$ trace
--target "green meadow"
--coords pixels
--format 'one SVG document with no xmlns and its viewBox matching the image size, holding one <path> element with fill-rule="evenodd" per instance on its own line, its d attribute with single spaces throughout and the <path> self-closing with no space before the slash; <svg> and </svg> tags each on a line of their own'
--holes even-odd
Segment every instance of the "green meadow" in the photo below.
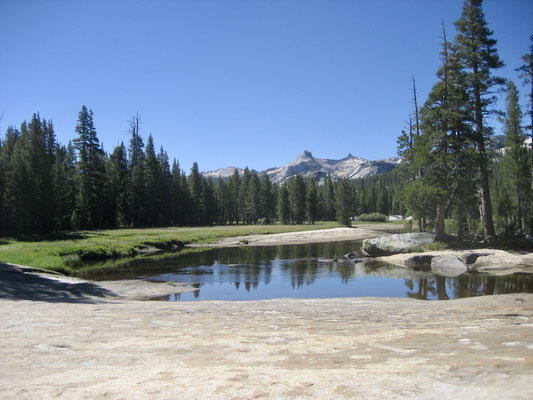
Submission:
<svg viewBox="0 0 533 400">
<path fill-rule="evenodd" d="M 154 249 L 174 249 L 193 244 L 208 244 L 229 237 L 257 234 L 269 234 L 331 228 L 339 226 L 337 222 L 318 222 L 313 225 L 244 225 L 201 227 L 129 229 L 115 229 L 107 230 L 67 232 L 53 235 L 41 236 L 34 235 L 16 238 L 0 238 L 0 261 L 72 274 L 80 270 L 88 268 L 114 268 L 142 257 L 147 250 Z M 161 255 L 149 254 L 152 259 Z M 186 248 L 183 252 L 196 251 Z"/>
</svg>

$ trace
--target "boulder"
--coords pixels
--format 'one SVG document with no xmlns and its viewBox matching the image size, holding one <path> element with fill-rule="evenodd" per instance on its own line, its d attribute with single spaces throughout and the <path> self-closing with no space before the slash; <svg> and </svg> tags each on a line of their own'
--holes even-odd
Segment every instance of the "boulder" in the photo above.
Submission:
<svg viewBox="0 0 533 400">
<path fill-rule="evenodd" d="M 466 253 L 460 256 L 463 263 L 467 264 L 474 264 L 479 257 L 489 256 L 493 254 L 494 253 L 480 253 L 473 252 L 469 253 Z"/>
<path fill-rule="evenodd" d="M 455 277 L 463 274 L 467 271 L 467 267 L 458 257 L 450 255 L 445 256 L 440 256 L 434 257 L 431 261 L 431 271 L 435 274 L 442 276 L 449 277 Z"/>
<path fill-rule="evenodd" d="M 430 255 L 416 255 L 406 259 L 404 263 L 406 267 L 417 270 L 429 270 L 431 266 L 431 263 L 432 259 L 436 256 Z"/>
<path fill-rule="evenodd" d="M 434 243 L 436 235 L 428 233 L 407 233 L 405 234 L 397 234 L 369 239 L 364 240 L 361 250 L 363 254 L 367 254 L 374 257 L 383 256 L 409 252 L 416 248 L 426 244 Z"/>
</svg>

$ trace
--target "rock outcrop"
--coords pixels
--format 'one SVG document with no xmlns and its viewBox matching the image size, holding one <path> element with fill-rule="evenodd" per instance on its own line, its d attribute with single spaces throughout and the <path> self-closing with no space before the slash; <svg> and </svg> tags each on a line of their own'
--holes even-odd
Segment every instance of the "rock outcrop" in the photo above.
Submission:
<svg viewBox="0 0 533 400">
<path fill-rule="evenodd" d="M 442 276 L 449 277 L 455 277 L 464 274 L 467 270 L 467 266 L 456 256 L 452 255 L 436 256 L 431 261 L 431 271 L 435 274 Z"/>
<path fill-rule="evenodd" d="M 435 240 L 435 235 L 428 233 L 408 233 L 404 234 L 397 234 L 388 236 L 384 236 L 370 239 L 364 239 L 361 250 L 363 253 L 373 257 L 384 256 L 409 252 L 423 245 L 433 243 Z"/>
<path fill-rule="evenodd" d="M 480 257 L 484 257 L 493 255 L 493 253 L 487 253 L 471 252 L 469 253 L 465 253 L 461 255 L 461 260 L 466 264 L 474 264 L 477 260 Z"/>
</svg>

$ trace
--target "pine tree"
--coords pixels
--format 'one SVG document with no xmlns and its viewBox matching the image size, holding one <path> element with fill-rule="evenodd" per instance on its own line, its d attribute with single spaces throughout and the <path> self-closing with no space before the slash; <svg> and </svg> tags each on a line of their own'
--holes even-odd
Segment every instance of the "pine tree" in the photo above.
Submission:
<svg viewBox="0 0 533 400">
<path fill-rule="evenodd" d="M 291 214 L 291 219 L 294 224 L 302 224 L 305 217 L 306 209 L 306 190 L 305 183 L 301 175 L 298 174 L 291 177 L 288 182 L 289 192 L 289 198 Z"/>
<path fill-rule="evenodd" d="M 3 226 L 3 232 L 8 233 L 16 232 L 17 228 L 16 222 L 17 218 L 16 210 L 17 204 L 17 200 L 15 196 L 16 192 L 16 188 L 14 164 L 14 159 L 15 149 L 21 133 L 16 129 L 10 126 L 7 130 L 5 135 L 5 139 L 2 143 L 2 151 L 0 154 L 0 162 L 3 173 L 3 190 L 0 194 L 3 200 L 3 212 L 0 216 Z"/>
<path fill-rule="evenodd" d="M 34 114 L 29 126 L 25 121 L 21 125 L 20 133 L 10 127 L 6 135 L 6 139 L 2 145 L 2 183 L 4 190 L 2 202 L 5 213 L 2 217 L 8 231 L 16 233 L 46 233 L 55 228 L 54 223 L 55 209 L 52 176 L 52 161 L 46 149 L 46 135 L 49 131 L 53 136 L 53 127 L 39 117 L 38 114 Z M 52 156 L 55 157 L 54 146 Z"/>
<path fill-rule="evenodd" d="M 472 158 L 470 142 L 470 128 L 468 124 L 469 117 L 467 108 L 468 100 L 465 85 L 466 76 L 462 71 L 456 55 L 454 54 L 443 26 L 443 38 L 441 56 L 442 64 L 436 74 L 439 80 L 433 87 L 421 112 L 422 126 L 422 133 L 415 138 L 415 145 L 413 149 L 419 152 L 414 158 L 415 168 L 424 172 L 418 176 L 421 181 L 413 193 L 420 201 L 420 194 L 427 196 L 423 201 L 423 209 L 434 203 L 434 213 L 431 217 L 436 219 L 436 231 L 437 241 L 445 238 L 444 221 L 453 196 L 459 197 L 462 192 L 461 188 L 458 184 L 462 180 L 461 176 L 470 175 L 464 161 Z M 411 196 L 408 203 L 415 201 Z"/>
<path fill-rule="evenodd" d="M 170 206 L 172 201 L 171 187 L 172 185 L 172 174 L 170 169 L 169 158 L 167 153 L 161 145 L 157 158 L 159 170 L 159 189 L 160 203 L 159 208 L 160 224 L 167 227 L 171 222 L 172 218 L 171 217 L 172 211 Z"/>
<path fill-rule="evenodd" d="M 192 225 L 192 208 L 193 210 L 192 200 L 188 189 L 189 185 L 189 180 L 186 174 L 182 169 L 181 176 L 181 184 L 182 192 L 181 190 L 182 200 L 182 207 L 180 207 L 180 213 L 182 217 L 183 225 L 188 225 L 188 226 Z"/>
<path fill-rule="evenodd" d="M 127 153 L 124 143 L 122 143 L 115 148 L 109 159 L 108 181 L 111 187 L 112 199 L 114 203 L 113 207 L 114 211 L 114 218 L 112 225 L 120 227 L 125 226 L 131 221 L 131 215 L 128 204 L 129 179 Z"/>
<path fill-rule="evenodd" d="M 264 173 L 261 178 L 261 191 L 262 207 L 264 218 L 264 224 L 270 224 L 275 217 L 276 209 L 275 198 L 271 181 L 268 174 Z"/>
<path fill-rule="evenodd" d="M 350 227 L 351 225 L 351 218 L 354 214 L 354 210 L 355 200 L 356 196 L 350 183 L 348 180 L 344 179 L 339 182 L 337 186 L 336 195 L 336 213 L 338 220 L 342 225 Z"/>
<path fill-rule="evenodd" d="M 216 181 L 215 191 L 215 195 L 217 203 L 217 225 L 224 225 L 229 223 L 229 216 L 230 212 L 229 205 L 229 198 L 228 185 L 226 181 L 220 177 Z"/>
<path fill-rule="evenodd" d="M 217 208 L 215 196 L 214 184 L 212 178 L 207 179 L 202 176 L 202 198 L 201 200 L 202 208 L 201 225 L 211 225 L 215 223 L 217 218 Z"/>
<path fill-rule="evenodd" d="M 324 187 L 324 197 L 323 195 L 324 203 L 324 214 L 325 220 L 329 221 L 333 221 L 336 219 L 335 210 L 335 190 L 334 185 L 331 178 L 331 176 L 328 172 L 328 176 L 325 182 Z"/>
<path fill-rule="evenodd" d="M 19 233 L 30 233 L 35 231 L 34 218 L 31 211 L 34 207 L 34 200 L 37 196 L 35 185 L 33 184 L 31 162 L 31 141 L 26 120 L 21 125 L 20 130 L 20 134 L 14 144 L 13 153 L 11 160 L 10 192 L 11 202 L 10 206 L 12 211 L 12 222 L 13 231 Z"/>
<path fill-rule="evenodd" d="M 259 178 L 256 172 L 252 171 L 249 178 L 248 185 L 248 189 L 245 196 L 245 212 L 247 223 L 256 223 L 262 214 L 261 209 L 261 186 Z"/>
<path fill-rule="evenodd" d="M 33 201 L 31 213 L 33 216 L 34 222 L 32 231 L 43 233 L 50 232 L 53 228 L 53 223 L 55 208 L 52 175 L 53 161 L 55 157 L 55 145 L 53 127 L 44 120 L 42 122 L 37 114 L 34 114 L 32 119 L 28 127 L 30 132 L 30 149 L 31 159 L 30 164 L 32 185 L 33 183 L 36 196 Z M 49 150 L 46 145 L 50 146 Z"/>
<path fill-rule="evenodd" d="M 180 166 L 178 161 L 175 158 L 173 161 L 171 173 L 172 174 L 171 183 L 171 224 L 180 226 L 185 225 L 185 218 L 184 213 L 186 205 L 185 196 L 185 188 L 182 184 L 182 178 Z"/>
<path fill-rule="evenodd" d="M 383 188 L 379 190 L 377 198 L 377 212 L 388 216 L 389 214 L 389 203 L 388 192 L 385 186 Z"/>
<path fill-rule="evenodd" d="M 287 186 L 287 184 L 283 184 L 280 188 L 278 192 L 277 212 L 279 221 L 283 224 L 288 224 L 290 220 L 290 211 L 289 192 Z"/>
<path fill-rule="evenodd" d="M 239 198 L 240 189 L 241 183 L 241 178 L 236 168 L 228 181 L 228 203 L 229 213 L 228 217 L 229 223 L 233 224 L 234 223 L 238 224 L 240 219 Z"/>
<path fill-rule="evenodd" d="M 310 179 L 307 183 L 306 194 L 306 209 L 307 219 L 309 224 L 314 224 L 316 220 L 317 216 L 318 197 L 317 192 L 316 184 L 314 180 Z"/>
<path fill-rule="evenodd" d="M 76 206 L 77 189 L 76 180 L 76 158 L 75 149 L 70 141 L 67 147 L 63 146 L 58 148 L 53 173 L 53 184 L 56 203 L 55 218 L 57 226 L 61 229 L 71 229 L 71 218 Z"/>
<path fill-rule="evenodd" d="M 531 197 L 530 186 L 530 172 L 529 159 L 527 149 L 524 144 L 526 136 L 522 129 L 521 123 L 522 119 L 522 112 L 519 105 L 519 97 L 517 88 L 512 81 L 509 81 L 507 88 L 507 107 L 504 122 L 504 126 L 506 151 L 503 162 L 505 169 L 506 182 L 509 183 L 509 192 L 514 200 L 515 220 L 512 225 L 516 228 L 521 228 L 526 226 L 528 208 Z"/>
<path fill-rule="evenodd" d="M 194 161 L 188 181 L 190 200 L 191 198 L 191 205 L 190 216 L 192 225 L 201 225 L 205 211 L 205 205 L 202 201 L 202 177 L 199 171 L 198 163 Z"/>
<path fill-rule="evenodd" d="M 531 158 L 530 163 L 531 167 L 530 174 L 533 177 L 533 34 L 530 37 L 531 43 L 529 53 L 522 56 L 524 63 L 522 66 L 517 69 L 521 74 L 520 76 L 523 80 L 524 85 L 529 85 L 529 90 L 528 94 L 529 100 L 529 108 L 528 113 L 530 117 L 530 124 L 525 128 L 530 130 L 530 136 L 531 140 L 530 147 L 530 156 Z M 533 234 L 533 178 L 530 182 L 530 192 L 531 192 L 529 216 L 530 216 L 529 227 L 530 234 Z"/>
<path fill-rule="evenodd" d="M 504 82 L 501 78 L 493 76 L 492 70 L 505 66 L 497 54 L 495 39 L 491 38 L 493 32 L 488 29 L 482 9 L 482 0 L 464 0 L 461 18 L 455 24 L 458 33 L 455 38 L 454 49 L 458 57 L 459 62 L 466 76 L 466 86 L 469 97 L 469 103 L 472 107 L 473 140 L 475 144 L 478 155 L 480 178 L 480 191 L 482 219 L 484 235 L 495 235 L 492 212 L 489 183 L 488 155 L 485 146 L 486 139 L 491 133 L 491 129 L 486 124 L 485 116 L 491 111 L 491 107 L 497 100 L 493 92 Z"/>
<path fill-rule="evenodd" d="M 146 206 L 145 175 L 145 163 L 144 144 L 139 132 L 140 126 L 140 117 L 138 113 L 131 119 L 129 132 L 131 136 L 129 150 L 129 178 L 130 188 L 128 192 L 129 205 L 128 207 L 131 213 L 131 226 L 141 226 L 146 224 L 146 217 L 145 210 Z"/>
<path fill-rule="evenodd" d="M 104 172 L 103 153 L 96 132 L 93 121 L 93 112 L 83 105 L 78 117 L 78 123 L 75 129 L 79 136 L 73 142 L 78 152 L 78 165 L 79 189 L 77 203 L 77 209 L 81 228 L 99 228 L 103 226 L 102 204 L 104 187 Z"/>
<path fill-rule="evenodd" d="M 144 182 L 146 198 L 146 222 L 147 226 L 161 225 L 161 219 L 159 214 L 161 206 L 160 191 L 161 178 L 160 177 L 160 167 L 155 153 L 155 149 L 152 135 L 150 134 L 148 138 L 145 150 L 145 159 Z"/>
<path fill-rule="evenodd" d="M 249 168 L 245 167 L 242 178 L 240 184 L 238 195 L 238 202 L 239 218 L 242 222 L 247 224 L 251 222 L 247 219 L 246 207 L 246 200 L 249 188 L 250 175 L 251 175 Z"/>
</svg>

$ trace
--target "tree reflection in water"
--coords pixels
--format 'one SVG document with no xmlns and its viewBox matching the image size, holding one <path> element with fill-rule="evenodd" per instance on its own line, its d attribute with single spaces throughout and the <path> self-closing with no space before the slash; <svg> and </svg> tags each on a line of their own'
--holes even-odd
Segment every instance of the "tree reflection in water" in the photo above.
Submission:
<svg viewBox="0 0 533 400">
<path fill-rule="evenodd" d="M 533 274 L 518 274 L 498 277 L 479 274 L 465 274 L 455 278 L 436 276 L 429 272 L 414 271 L 389 265 L 377 265 L 373 263 L 352 263 L 344 260 L 344 254 L 359 248 L 360 244 L 352 242 L 331 242 L 318 244 L 216 249 L 152 263 L 134 264 L 117 272 L 105 272 L 100 276 L 93 276 L 92 279 L 119 279 L 140 277 L 158 281 L 188 283 L 197 291 L 171 296 L 166 300 L 221 299 L 235 299 L 244 300 L 283 297 L 349 297 L 368 296 L 407 297 L 425 300 L 436 299 L 440 300 L 485 295 L 526 292 L 533 292 Z"/>
<path fill-rule="evenodd" d="M 421 279 L 417 280 L 409 279 L 405 281 L 405 286 L 409 289 L 406 293 L 407 297 L 426 300 L 428 299 L 428 294 L 440 300 L 446 300 L 450 299 L 447 291 L 451 292 L 451 298 L 460 298 L 499 294 L 520 293 L 524 292 L 533 293 L 533 276 L 530 274 L 515 274 L 503 276 L 493 276 L 477 274 L 465 274 L 455 278 L 449 278 L 436 275 L 433 279 Z M 416 284 L 417 290 L 414 290 Z"/>
</svg>

